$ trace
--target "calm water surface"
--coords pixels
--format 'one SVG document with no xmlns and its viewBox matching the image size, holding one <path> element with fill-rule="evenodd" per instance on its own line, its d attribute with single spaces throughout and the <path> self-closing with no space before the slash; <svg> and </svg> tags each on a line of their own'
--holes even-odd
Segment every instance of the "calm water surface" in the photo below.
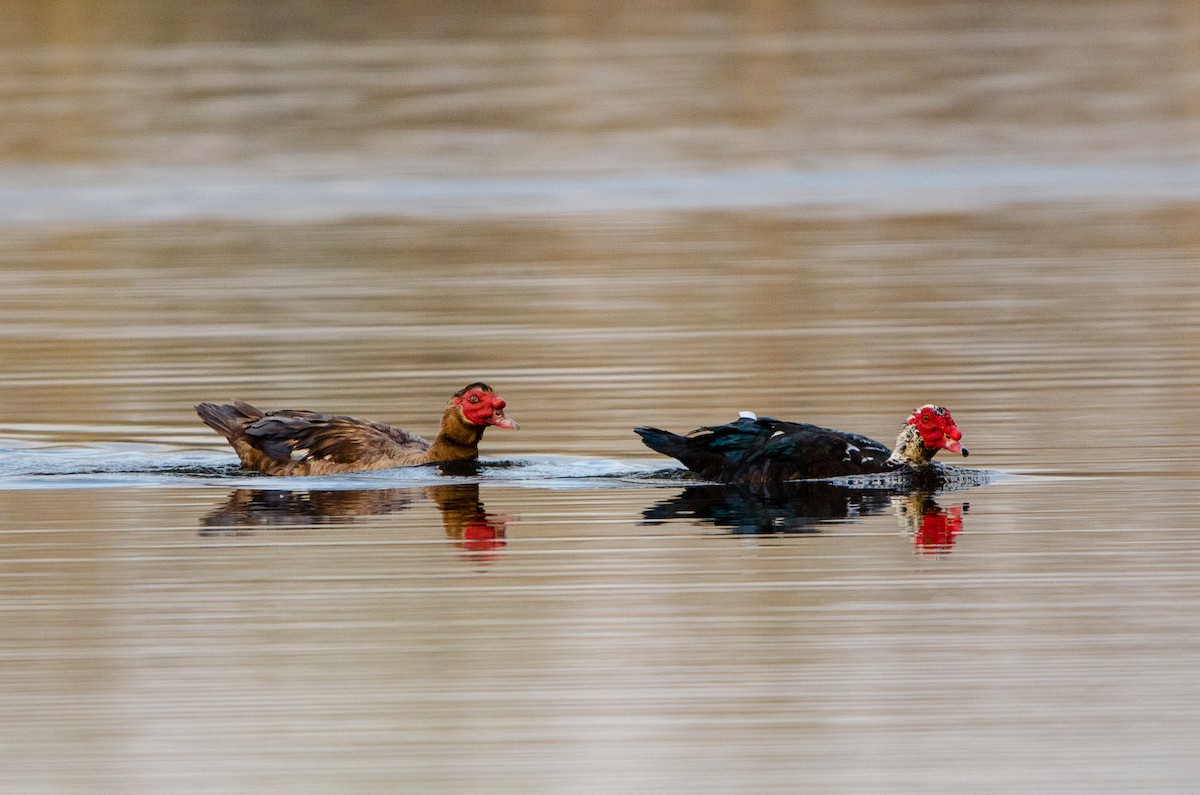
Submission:
<svg viewBox="0 0 1200 795">
<path fill-rule="evenodd" d="M 87 5 L 14 4 L 0 32 L 0 713 L 1 789 L 14 792 L 408 791 L 413 792 L 1192 792 L 1200 785 L 1193 740 L 1200 728 L 1200 454 L 1200 18 L 1190 3 L 759 4 L 744 13 L 684 2 L 662 12 L 475 8 L 417 13 L 347 3 L 275 13 L 200 2 L 185 10 L 130 2 L 99 16 Z M 699 485 L 639 445 L 635 424 L 686 430 L 752 411 L 854 430 L 890 442 L 913 406 L 932 400 L 952 407 L 976 468 L 999 473 L 986 487 L 912 494 L 814 484 L 755 490 Z M 193 416 L 194 402 L 230 398 L 359 414 L 431 435 L 448 395 L 479 378 L 495 385 L 523 429 L 487 432 L 479 472 L 449 476 L 425 467 L 305 481 L 241 474 L 229 449 Z"/>
</svg>

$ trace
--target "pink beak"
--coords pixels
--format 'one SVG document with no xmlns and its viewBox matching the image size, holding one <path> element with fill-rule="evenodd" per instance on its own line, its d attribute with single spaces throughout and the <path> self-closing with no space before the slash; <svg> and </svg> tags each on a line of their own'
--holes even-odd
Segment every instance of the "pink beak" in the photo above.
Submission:
<svg viewBox="0 0 1200 795">
<path fill-rule="evenodd" d="M 961 443 L 962 434 L 956 426 L 951 426 L 945 430 L 945 434 L 941 443 L 941 447 L 953 453 L 960 454 L 965 457 L 969 456 L 969 452 Z"/>
<path fill-rule="evenodd" d="M 487 424 L 506 429 L 519 429 L 519 425 L 516 421 L 505 416 L 504 410 L 506 406 L 506 402 L 497 395 L 492 401 L 493 412 L 491 416 L 487 421 Z"/>
<path fill-rule="evenodd" d="M 515 430 L 520 428 L 518 423 L 514 420 L 505 416 L 502 412 L 495 412 L 488 424 L 492 425 L 496 427 Z"/>
</svg>

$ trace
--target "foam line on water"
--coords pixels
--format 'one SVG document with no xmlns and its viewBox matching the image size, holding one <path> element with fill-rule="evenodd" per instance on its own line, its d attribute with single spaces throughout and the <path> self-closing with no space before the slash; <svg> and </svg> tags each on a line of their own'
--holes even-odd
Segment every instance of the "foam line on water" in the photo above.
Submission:
<svg viewBox="0 0 1200 795">
<path fill-rule="evenodd" d="M 595 176 L 429 180 L 386 177 L 303 177 L 213 169 L 91 169 L 80 172 L 54 168 L 11 168 L 0 171 L 0 222 L 6 225 L 184 221 L 204 219 L 270 222 L 316 222 L 358 217 L 502 217 L 531 214 L 553 215 L 614 212 L 695 211 L 797 208 L 905 214 L 983 209 L 1013 204 L 1089 201 L 1188 201 L 1200 199 L 1200 162 L 1046 164 L 997 162 L 958 164 L 926 164 L 838 170 L 729 170 L 711 173 L 635 173 Z"/>
</svg>

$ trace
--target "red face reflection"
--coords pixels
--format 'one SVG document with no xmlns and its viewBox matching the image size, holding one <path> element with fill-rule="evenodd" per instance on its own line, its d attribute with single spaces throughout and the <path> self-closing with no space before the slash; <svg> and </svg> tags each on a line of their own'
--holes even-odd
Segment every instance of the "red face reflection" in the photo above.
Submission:
<svg viewBox="0 0 1200 795">
<path fill-rule="evenodd" d="M 933 506 L 922 516 L 920 524 L 913 534 L 912 539 L 916 551 L 920 554 L 937 554 L 950 552 L 963 528 L 963 506 L 956 505 L 946 509 Z"/>
</svg>

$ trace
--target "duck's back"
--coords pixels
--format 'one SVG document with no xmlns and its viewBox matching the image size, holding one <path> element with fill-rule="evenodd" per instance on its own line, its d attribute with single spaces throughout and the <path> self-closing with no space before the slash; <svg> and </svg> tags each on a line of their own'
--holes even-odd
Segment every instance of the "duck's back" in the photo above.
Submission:
<svg viewBox="0 0 1200 795">
<path fill-rule="evenodd" d="M 690 469 L 714 481 L 759 483 L 889 472 L 895 468 L 888 460 L 891 450 L 878 442 L 860 435 L 807 424 L 744 416 L 737 421 L 721 426 L 705 427 L 683 436 L 653 428 L 635 429 L 648 447 L 678 460 Z"/>
<path fill-rule="evenodd" d="M 272 475 L 322 475 L 423 463 L 430 444 L 421 437 L 386 424 L 339 415 L 288 409 L 264 413 L 247 403 L 236 401 L 231 405 L 200 404 L 196 410 L 206 424 L 226 437 L 246 468 Z"/>
</svg>

